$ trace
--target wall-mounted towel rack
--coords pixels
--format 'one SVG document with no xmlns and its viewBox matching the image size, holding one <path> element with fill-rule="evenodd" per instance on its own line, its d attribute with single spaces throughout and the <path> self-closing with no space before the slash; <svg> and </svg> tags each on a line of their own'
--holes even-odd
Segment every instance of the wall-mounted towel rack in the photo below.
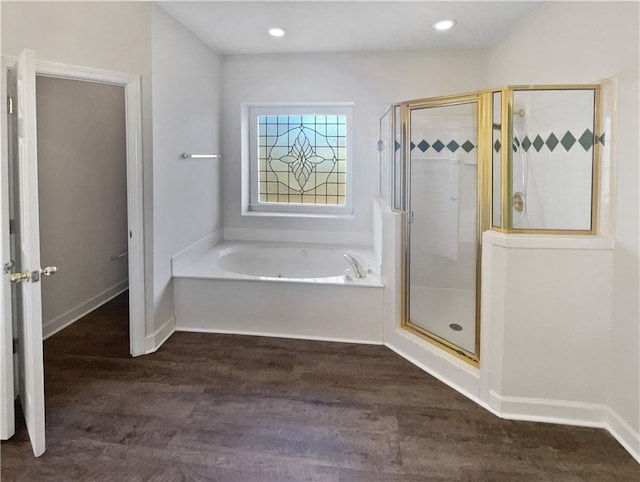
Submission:
<svg viewBox="0 0 640 482">
<path fill-rule="evenodd" d="M 184 152 L 179 156 L 183 159 L 219 159 L 223 156 L 220 154 L 192 154 Z"/>
</svg>

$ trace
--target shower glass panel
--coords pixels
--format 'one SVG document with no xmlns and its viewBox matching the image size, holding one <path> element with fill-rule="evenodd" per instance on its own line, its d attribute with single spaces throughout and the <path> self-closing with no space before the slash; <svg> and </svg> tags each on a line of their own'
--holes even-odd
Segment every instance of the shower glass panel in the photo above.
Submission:
<svg viewBox="0 0 640 482">
<path fill-rule="evenodd" d="M 476 313 L 478 186 L 478 102 L 469 102 L 425 107 L 411 107 L 409 116 L 410 144 L 407 152 L 409 177 L 407 202 L 409 243 L 408 254 L 408 301 L 406 324 L 461 354 L 477 354 Z"/>
<path fill-rule="evenodd" d="M 402 155 L 402 131 L 401 108 L 398 104 L 393 107 L 393 113 L 392 126 L 394 140 L 392 157 L 393 161 L 393 193 L 394 191 L 393 208 L 396 210 L 403 210 L 403 205 L 404 199 L 403 195 L 404 189 L 404 177 L 403 175 L 404 171 Z"/>
<path fill-rule="evenodd" d="M 392 114 L 390 108 L 380 119 L 379 126 L 379 139 L 378 143 L 379 161 L 379 194 L 386 203 L 391 207 L 392 175 L 392 164 L 391 162 L 393 150 L 391 136 Z"/>
<path fill-rule="evenodd" d="M 583 89 L 513 90 L 513 110 L 511 168 L 511 222 L 513 230 L 556 230 L 589 232 L 595 228 L 595 193 L 597 169 L 595 165 L 596 153 L 600 144 L 604 142 L 604 135 L 596 133 L 596 107 L 597 89 Z"/>
<path fill-rule="evenodd" d="M 499 228 L 503 226 L 501 214 L 501 155 L 502 133 L 501 109 L 502 109 L 502 92 L 494 92 L 492 95 L 492 139 L 491 143 L 492 149 L 492 226 Z"/>
</svg>

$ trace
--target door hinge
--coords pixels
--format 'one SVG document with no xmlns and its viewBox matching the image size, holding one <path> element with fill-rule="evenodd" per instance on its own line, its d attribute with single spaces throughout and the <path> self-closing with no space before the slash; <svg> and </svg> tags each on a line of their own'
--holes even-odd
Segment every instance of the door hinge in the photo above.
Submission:
<svg viewBox="0 0 640 482">
<path fill-rule="evenodd" d="M 9 96 L 8 98 L 7 96 L 7 110 L 8 114 L 12 114 L 14 113 L 13 104 L 13 98 Z"/>
<path fill-rule="evenodd" d="M 12 353 L 15 354 L 18 352 L 18 344 L 19 346 L 18 340 L 19 339 L 15 338 L 13 339 L 12 340 Z"/>
<path fill-rule="evenodd" d="M 10 235 L 15 233 L 15 219 L 10 219 L 9 222 L 9 233 Z"/>
</svg>

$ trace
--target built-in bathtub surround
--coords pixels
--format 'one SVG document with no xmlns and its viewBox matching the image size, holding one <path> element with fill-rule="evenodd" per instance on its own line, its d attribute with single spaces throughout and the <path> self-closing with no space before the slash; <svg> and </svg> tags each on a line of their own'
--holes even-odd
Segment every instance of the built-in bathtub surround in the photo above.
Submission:
<svg viewBox="0 0 640 482">
<path fill-rule="evenodd" d="M 380 268 L 372 248 L 303 244 L 226 241 L 203 253 L 174 263 L 176 330 L 244 334 L 370 343 L 382 343 L 383 287 L 380 281 Z M 365 277 L 355 278 L 352 266 L 345 258 L 345 253 L 354 259 L 366 270 Z M 350 275 L 345 276 L 345 270 L 350 270 Z"/>
</svg>

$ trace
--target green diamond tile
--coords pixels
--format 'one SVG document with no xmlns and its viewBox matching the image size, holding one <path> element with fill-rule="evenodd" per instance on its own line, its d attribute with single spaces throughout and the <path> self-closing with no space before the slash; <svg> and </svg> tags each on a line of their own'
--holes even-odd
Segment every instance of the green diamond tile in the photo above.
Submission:
<svg viewBox="0 0 640 482">
<path fill-rule="evenodd" d="M 522 141 L 522 146 L 525 152 L 528 152 L 529 149 L 532 143 L 531 144 L 531 140 L 526 135 Z"/>
<path fill-rule="evenodd" d="M 498 152 L 500 151 L 501 145 L 500 141 L 498 140 L 496 140 L 493 146 L 495 151 Z"/>
<path fill-rule="evenodd" d="M 467 140 L 461 146 L 464 151 L 468 153 L 475 148 L 474 144 L 468 140 Z"/>
<path fill-rule="evenodd" d="M 583 133 L 578 140 L 578 141 L 585 151 L 588 151 L 592 146 L 594 142 L 594 136 L 592 132 L 588 129 L 586 129 Z"/>
<path fill-rule="evenodd" d="M 538 153 L 544 145 L 544 142 L 540 135 L 537 135 L 533 142 L 533 146 Z"/>
<path fill-rule="evenodd" d="M 601 145 L 604 146 L 605 144 L 605 133 L 603 133 L 598 139 Z"/>
<path fill-rule="evenodd" d="M 394 148 L 396 152 L 401 148 L 401 144 L 397 141 L 393 141 L 395 142 L 394 147 Z"/>
<path fill-rule="evenodd" d="M 432 147 L 438 152 L 442 151 L 443 148 L 444 150 L 445 145 L 438 139 L 433 145 L 432 143 Z"/>
<path fill-rule="evenodd" d="M 560 142 L 567 152 L 568 152 L 575 143 L 576 141 L 575 137 L 572 135 L 570 131 L 567 131 L 562 138 Z"/>
<path fill-rule="evenodd" d="M 559 142 L 556 136 L 555 136 L 552 132 L 547 139 L 546 144 L 550 150 L 551 151 L 553 151 Z"/>
<path fill-rule="evenodd" d="M 410 144 L 410 150 L 412 151 L 416 146 L 412 141 Z"/>
</svg>

